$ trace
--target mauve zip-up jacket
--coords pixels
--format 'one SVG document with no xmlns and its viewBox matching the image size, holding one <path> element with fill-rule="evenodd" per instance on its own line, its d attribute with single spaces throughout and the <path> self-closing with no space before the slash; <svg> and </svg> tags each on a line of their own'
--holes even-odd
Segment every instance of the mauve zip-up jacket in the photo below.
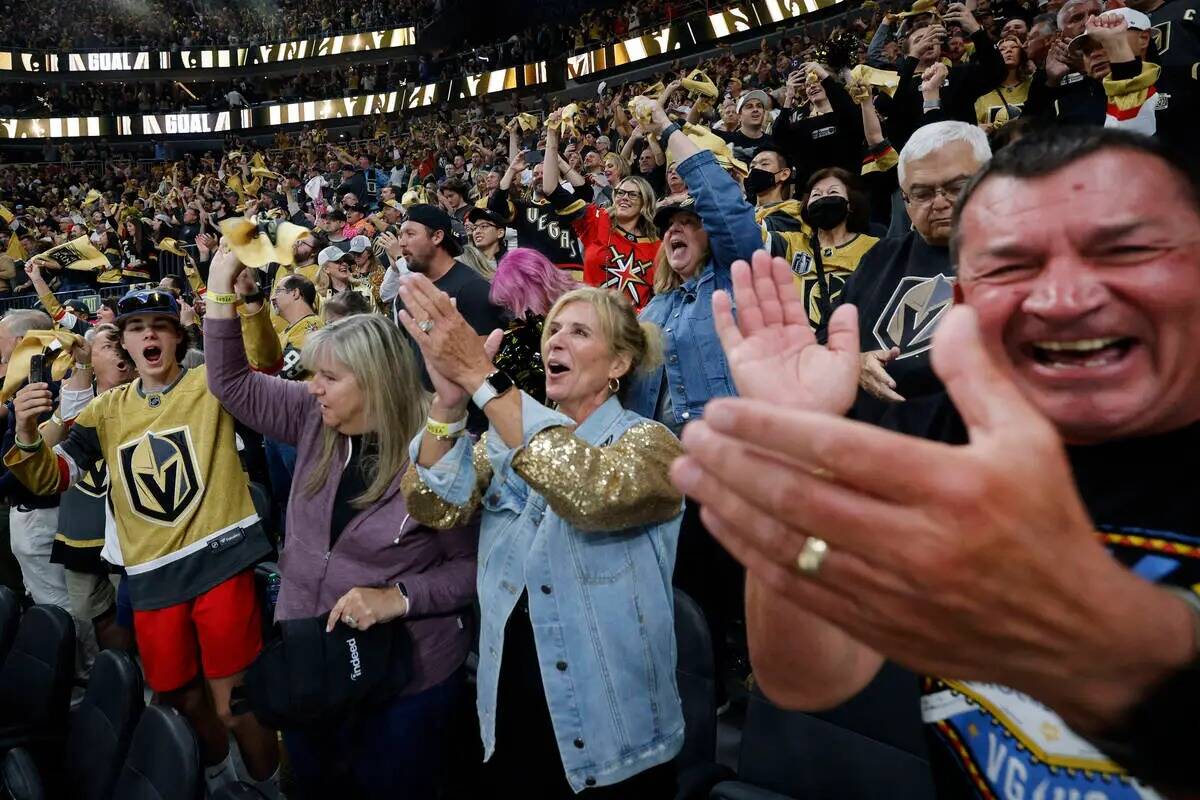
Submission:
<svg viewBox="0 0 1200 800">
<path fill-rule="evenodd" d="M 403 469 L 396 475 L 384 497 L 352 518 L 331 550 L 329 543 L 333 503 L 348 453 L 348 437 L 338 443 L 325 485 L 310 498 L 304 490 L 305 479 L 319 459 L 323 426 L 318 405 L 305 384 L 251 371 L 246 359 L 239 319 L 205 319 L 204 324 L 209 389 L 235 418 L 266 436 L 297 447 L 294 484 L 287 508 L 286 541 L 278 563 L 282 578 L 275 617 L 279 620 L 325 615 L 348 590 L 355 587 L 388 587 L 402 581 L 410 603 L 405 622 L 413 642 L 413 674 L 404 694 L 412 694 L 434 686 L 452 675 L 464 662 L 470 647 L 469 610 L 475 597 L 478 526 L 437 531 L 419 524 L 408 515 L 404 495 L 399 491 Z"/>
</svg>

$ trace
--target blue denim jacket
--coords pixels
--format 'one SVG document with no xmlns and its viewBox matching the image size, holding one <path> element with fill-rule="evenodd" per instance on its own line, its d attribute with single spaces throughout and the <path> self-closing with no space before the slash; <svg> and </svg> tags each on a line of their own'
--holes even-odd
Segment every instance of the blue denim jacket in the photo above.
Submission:
<svg viewBox="0 0 1200 800">
<path fill-rule="evenodd" d="M 736 394 L 735 385 L 714 327 L 711 300 L 715 289 L 723 289 L 732 294 L 731 265 L 737 259 L 749 260 L 754 251 L 763 248 L 762 233 L 754 218 L 754 209 L 746 200 L 740 187 L 721 168 L 710 151 L 703 151 L 680 162 L 677 168 L 695 202 L 694 208 L 708 234 L 712 257 L 698 274 L 670 293 L 655 296 L 640 314 L 641 320 L 656 323 L 663 331 L 664 358 L 663 367 L 638 376 L 630 389 L 627 404 L 632 411 L 652 419 L 656 417 L 658 398 L 665 374 L 674 418 L 672 427 L 677 430 L 690 420 L 700 418 L 707 402 L 712 398 Z"/>
<path fill-rule="evenodd" d="M 506 623 L 522 593 L 526 591 L 543 685 L 567 779 L 575 791 L 616 783 L 674 758 L 683 744 L 684 726 L 677 686 L 672 578 L 681 514 L 666 522 L 613 531 L 583 531 L 564 520 L 511 467 L 518 448 L 508 448 L 493 429 L 488 436 L 488 458 L 494 474 L 483 495 L 477 583 L 481 612 L 477 704 L 486 760 L 494 752 L 497 692 Z M 422 483 L 446 502 L 461 506 L 470 502 L 477 481 L 470 442 L 464 437 L 432 468 L 417 467 Z M 574 430 L 575 436 L 592 445 L 607 446 L 645 419 L 623 408 L 613 396 Z M 546 428 L 574 425 L 570 419 L 522 395 L 524 444 Z M 415 465 L 421 436 L 409 448 Z"/>
</svg>

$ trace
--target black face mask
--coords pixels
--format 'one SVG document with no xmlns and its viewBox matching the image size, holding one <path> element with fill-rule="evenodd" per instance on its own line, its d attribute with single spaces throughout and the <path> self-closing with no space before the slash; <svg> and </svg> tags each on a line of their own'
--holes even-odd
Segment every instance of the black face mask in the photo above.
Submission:
<svg viewBox="0 0 1200 800">
<path fill-rule="evenodd" d="M 849 210 L 847 199 L 836 195 L 829 195 L 810 202 L 807 207 L 805 215 L 809 223 L 818 229 L 829 230 L 835 228 L 847 219 Z"/>
<path fill-rule="evenodd" d="M 760 193 L 770 189 L 775 183 L 775 173 L 759 168 L 752 168 L 744 180 L 743 184 L 747 197 L 752 200 Z"/>
</svg>

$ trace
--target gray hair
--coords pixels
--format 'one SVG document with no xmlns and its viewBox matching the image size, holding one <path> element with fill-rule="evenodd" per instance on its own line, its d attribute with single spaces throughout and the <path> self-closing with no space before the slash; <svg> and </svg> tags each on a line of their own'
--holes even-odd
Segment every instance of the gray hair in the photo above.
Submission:
<svg viewBox="0 0 1200 800">
<path fill-rule="evenodd" d="M 1059 30 L 1063 28 L 1065 21 L 1070 10 L 1082 5 L 1097 5 L 1101 10 L 1103 6 L 1100 0 L 1067 0 L 1057 13 L 1056 23 Z"/>
<path fill-rule="evenodd" d="M 31 309 L 19 309 L 10 311 L 4 315 L 2 322 L 9 334 L 18 339 L 22 337 L 32 330 L 53 330 L 53 322 L 50 316 L 43 311 Z"/>
<path fill-rule="evenodd" d="M 951 120 L 932 123 L 918 128 L 909 139 L 900 153 L 897 168 L 899 181 L 902 187 L 905 183 L 906 169 L 908 162 L 928 156 L 955 142 L 965 142 L 969 147 L 981 167 L 991 159 L 991 150 L 986 134 L 977 126 L 964 122 Z"/>
</svg>

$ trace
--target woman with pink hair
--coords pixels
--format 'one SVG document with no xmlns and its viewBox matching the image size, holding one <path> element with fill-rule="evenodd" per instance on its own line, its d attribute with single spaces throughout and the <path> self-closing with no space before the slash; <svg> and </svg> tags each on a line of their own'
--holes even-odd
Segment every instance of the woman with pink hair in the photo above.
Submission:
<svg viewBox="0 0 1200 800">
<path fill-rule="evenodd" d="M 501 257 L 493 278 L 489 297 L 492 303 L 505 309 L 512 321 L 505 332 L 503 343 L 494 363 L 515 381 L 517 386 L 539 402 L 545 403 L 545 373 L 541 358 L 542 327 L 545 316 L 558 298 L 579 286 L 569 273 L 559 268 L 541 253 L 530 248 L 515 248 Z"/>
</svg>

